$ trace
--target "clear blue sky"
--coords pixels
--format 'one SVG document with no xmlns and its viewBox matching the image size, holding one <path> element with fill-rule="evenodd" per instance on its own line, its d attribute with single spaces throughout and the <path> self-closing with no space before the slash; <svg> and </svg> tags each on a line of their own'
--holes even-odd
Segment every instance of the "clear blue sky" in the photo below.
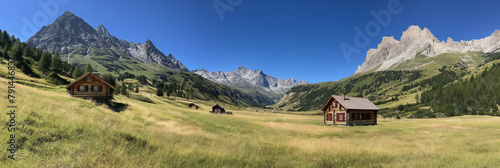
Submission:
<svg viewBox="0 0 500 168">
<path fill-rule="evenodd" d="M 238 0 L 219 0 L 220 4 L 229 6 L 233 9 L 222 14 L 225 20 L 221 20 L 214 7 L 213 0 L 199 1 L 190 0 L 136 1 L 101 1 L 91 0 L 87 1 L 67 0 L 38 0 L 6 1 L 0 3 L 0 29 L 5 30 L 24 41 L 36 32 L 28 28 L 23 32 L 26 22 L 31 22 L 38 31 L 42 26 L 50 24 L 65 11 L 70 11 L 82 18 L 93 27 L 103 24 L 112 35 L 124 40 L 143 43 L 149 38 L 162 52 L 171 53 L 191 70 L 204 68 L 210 71 L 231 71 L 241 66 L 263 70 L 266 74 L 285 79 L 293 78 L 314 83 L 338 80 L 352 75 L 365 59 L 366 51 L 370 48 L 375 48 L 384 36 L 393 36 L 399 40 L 401 33 L 411 25 L 426 27 L 441 41 L 451 36 L 455 41 L 477 39 L 491 35 L 496 29 L 500 29 L 500 1 L 468 1 L 462 0 L 444 1 L 422 0 L 399 0 L 401 9 L 400 14 L 391 14 L 391 20 L 388 25 L 380 28 L 380 32 L 371 37 L 367 46 L 359 47 L 360 53 L 356 53 L 346 58 L 338 45 L 343 42 L 353 45 L 356 33 L 353 28 L 357 26 L 364 30 L 365 25 L 376 20 L 370 13 L 388 9 L 389 0 L 366 1 L 356 0 L 351 1 L 315 0 L 241 0 L 238 5 Z M 49 12 L 45 11 L 43 3 L 49 4 Z"/>
</svg>

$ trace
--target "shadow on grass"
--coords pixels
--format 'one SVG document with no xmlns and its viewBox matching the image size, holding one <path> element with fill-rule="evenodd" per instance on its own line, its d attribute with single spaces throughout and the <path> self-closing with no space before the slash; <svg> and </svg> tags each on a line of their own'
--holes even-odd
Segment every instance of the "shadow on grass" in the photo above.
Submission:
<svg viewBox="0 0 500 168">
<path fill-rule="evenodd" d="M 107 103 L 107 104 L 110 110 L 114 111 L 115 112 L 119 113 L 127 109 L 128 108 L 128 104 L 121 103 L 115 102 L 111 102 Z"/>
</svg>

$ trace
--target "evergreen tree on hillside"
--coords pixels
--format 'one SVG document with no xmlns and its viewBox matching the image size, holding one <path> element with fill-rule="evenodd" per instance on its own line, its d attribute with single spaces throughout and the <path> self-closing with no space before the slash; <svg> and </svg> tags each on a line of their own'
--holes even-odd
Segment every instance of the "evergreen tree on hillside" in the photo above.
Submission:
<svg viewBox="0 0 500 168">
<path fill-rule="evenodd" d="M 72 74 L 73 78 L 77 79 L 78 78 L 82 76 L 83 74 L 83 73 L 79 67 L 75 67 L 73 73 Z"/>
<path fill-rule="evenodd" d="M 8 48 L 10 48 L 11 44 L 11 41 L 9 40 L 9 36 L 5 30 L 2 32 L 2 36 L 0 40 L 0 41 L 4 42 L 3 43 L 4 48 L 6 46 Z"/>
<path fill-rule="evenodd" d="M 8 57 L 10 57 L 8 53 L 8 49 L 7 46 L 4 46 L 3 51 L 2 49 L 2 54 L 3 58 L 8 59 L 10 58 Z"/>
<path fill-rule="evenodd" d="M 41 70 L 43 72 L 48 72 L 50 69 L 51 61 L 51 57 L 48 53 L 44 52 L 42 55 L 42 56 L 39 62 L 38 61 L 39 65 L 39 70 Z"/>
<path fill-rule="evenodd" d="M 157 88 L 156 95 L 160 97 L 162 97 L 164 94 L 162 89 L 161 88 Z"/>
<path fill-rule="evenodd" d="M 87 64 L 85 68 L 84 73 L 91 72 L 93 72 L 94 71 L 91 65 L 89 64 Z"/>
<path fill-rule="evenodd" d="M 62 64 L 59 56 L 59 53 L 56 53 L 52 58 L 51 67 L 52 71 L 56 72 L 60 72 L 62 68 Z"/>
<path fill-rule="evenodd" d="M 121 86 L 120 87 L 120 92 L 122 95 L 126 95 L 127 93 L 127 88 L 125 82 L 122 82 Z"/>
<path fill-rule="evenodd" d="M 33 54 L 30 47 L 28 46 L 30 45 L 26 45 L 25 47 L 24 45 L 23 55 L 28 58 L 33 58 Z"/>
<path fill-rule="evenodd" d="M 139 84 L 136 85 L 135 93 L 138 93 L 139 91 Z"/>
<path fill-rule="evenodd" d="M 23 56 L 22 58 L 23 52 L 23 48 L 21 46 L 20 42 L 16 41 L 16 42 L 11 49 L 10 53 L 11 59 L 13 59 L 19 62 L 23 61 Z"/>
</svg>

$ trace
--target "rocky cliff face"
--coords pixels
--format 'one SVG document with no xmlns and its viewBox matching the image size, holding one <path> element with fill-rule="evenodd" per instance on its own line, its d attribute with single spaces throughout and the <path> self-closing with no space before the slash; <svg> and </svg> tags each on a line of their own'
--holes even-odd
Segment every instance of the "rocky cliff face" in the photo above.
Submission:
<svg viewBox="0 0 500 168">
<path fill-rule="evenodd" d="M 379 44 L 377 49 L 370 49 L 367 53 L 365 62 L 360 67 L 359 65 L 356 73 L 366 72 L 367 71 L 372 70 L 377 67 L 376 71 L 386 70 L 391 68 L 391 66 L 396 65 L 405 61 L 415 58 L 416 54 L 419 53 L 429 57 L 433 57 L 440 54 L 447 53 L 464 53 L 470 51 L 495 52 L 500 51 L 500 31 L 498 30 L 494 32 L 491 36 L 476 40 L 455 42 L 449 37 L 446 42 L 440 41 L 426 28 L 422 29 L 417 26 L 410 26 L 403 34 L 399 42 L 393 37 L 383 37 L 382 42 Z"/>
<path fill-rule="evenodd" d="M 154 62 L 174 70 L 184 71 L 188 71 L 188 69 L 171 55 L 167 56 L 156 48 L 150 40 L 148 39 L 145 44 L 136 44 L 119 39 L 111 35 L 103 25 L 99 25 L 96 29 L 93 28 L 82 19 L 68 11 L 55 20 L 53 24 L 45 26 L 28 40 L 27 43 L 32 46 L 36 46 L 42 49 L 53 53 L 58 52 L 63 55 L 73 54 L 87 56 L 87 55 L 98 56 L 112 56 L 115 60 L 125 56 L 132 57 L 146 64 Z"/>
<path fill-rule="evenodd" d="M 242 66 L 234 71 L 224 72 L 220 71 L 216 72 L 210 72 L 204 69 L 192 71 L 195 73 L 205 78 L 213 81 L 219 83 L 226 84 L 232 86 L 249 88 L 253 88 L 265 92 L 271 92 L 279 95 L 275 98 L 279 98 L 283 95 L 291 88 L 295 86 L 305 84 L 309 84 L 305 81 L 297 82 L 294 78 L 288 79 L 278 79 L 274 77 L 265 74 L 260 70 L 251 70 Z"/>
</svg>

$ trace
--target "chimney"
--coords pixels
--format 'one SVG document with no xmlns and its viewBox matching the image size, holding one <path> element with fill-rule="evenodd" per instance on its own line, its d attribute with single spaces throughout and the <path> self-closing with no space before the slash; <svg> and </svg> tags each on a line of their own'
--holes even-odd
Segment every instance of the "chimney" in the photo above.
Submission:
<svg viewBox="0 0 500 168">
<path fill-rule="evenodd" d="M 345 100 L 345 93 L 342 94 L 342 99 Z"/>
</svg>

